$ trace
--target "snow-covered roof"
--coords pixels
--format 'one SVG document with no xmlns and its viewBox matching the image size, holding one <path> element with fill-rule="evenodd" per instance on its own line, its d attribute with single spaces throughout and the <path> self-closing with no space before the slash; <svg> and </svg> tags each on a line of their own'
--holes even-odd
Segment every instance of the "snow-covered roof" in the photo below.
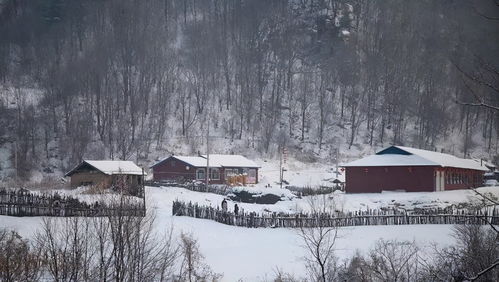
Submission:
<svg viewBox="0 0 499 282">
<path fill-rule="evenodd" d="M 488 170 L 495 170 L 496 166 L 496 165 L 492 163 L 485 160 L 477 159 L 472 159 L 475 161 L 480 163 L 488 168 L 490 169 Z"/>
<path fill-rule="evenodd" d="M 353 167 L 376 166 L 438 166 L 438 164 L 434 162 L 425 159 L 416 155 L 410 155 L 388 154 L 382 155 L 373 155 L 345 164 L 344 167 Z"/>
<path fill-rule="evenodd" d="M 105 174 L 110 175 L 118 174 L 139 175 L 145 174 L 141 168 L 131 161 L 111 160 L 85 160 L 66 174 L 66 176 L 70 176 L 77 170 L 84 165 L 87 164 L 91 166 Z"/>
<path fill-rule="evenodd" d="M 391 146 L 380 151 L 375 155 L 369 156 L 343 165 L 344 167 L 395 166 L 434 166 L 460 168 L 479 170 L 484 171 L 488 171 L 487 167 L 483 166 L 475 160 L 458 158 L 452 155 L 436 152 L 400 146 Z"/>
<path fill-rule="evenodd" d="M 259 168 L 260 166 L 253 161 L 248 159 L 245 157 L 241 155 L 236 155 L 216 154 L 210 154 L 209 157 L 209 162 L 212 167 L 212 163 L 220 165 L 222 167 L 233 167 L 254 168 Z M 206 158 L 206 154 L 202 156 Z"/>
<path fill-rule="evenodd" d="M 243 156 L 239 155 L 209 154 L 209 166 L 221 168 L 222 167 L 230 167 L 253 168 L 259 168 L 259 165 Z M 153 167 L 161 163 L 169 158 L 174 158 L 186 163 L 195 167 L 207 167 L 207 162 L 206 155 L 198 156 L 181 156 L 175 155 L 164 159 L 158 162 L 151 167 Z"/>
<path fill-rule="evenodd" d="M 198 167 L 205 167 L 207 166 L 207 162 L 206 158 L 199 156 L 173 156 L 173 158 L 175 158 L 193 166 Z M 215 162 L 211 161 L 211 159 L 210 158 L 209 166 L 212 167 L 221 167 L 220 165 Z"/>
</svg>

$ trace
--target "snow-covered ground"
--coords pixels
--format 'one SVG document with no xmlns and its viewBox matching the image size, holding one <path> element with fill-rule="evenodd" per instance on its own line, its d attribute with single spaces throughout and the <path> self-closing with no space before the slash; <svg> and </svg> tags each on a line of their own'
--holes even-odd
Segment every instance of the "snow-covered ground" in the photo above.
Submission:
<svg viewBox="0 0 499 282">
<path fill-rule="evenodd" d="M 207 193 L 194 192 L 181 188 L 167 187 L 147 187 L 148 211 L 156 213 L 156 226 L 158 231 L 166 231 L 173 225 L 175 235 L 184 232 L 192 233 L 197 240 L 208 264 L 218 273 L 223 273 L 223 281 L 253 281 L 272 280 L 275 271 L 278 267 L 283 271 L 305 278 L 306 272 L 302 258 L 307 255 L 295 229 L 252 229 L 224 225 L 212 221 L 185 217 L 175 217 L 171 215 L 172 201 L 176 199 L 195 202 L 205 205 L 219 206 L 224 196 Z M 408 241 L 415 241 L 422 249 L 429 248 L 434 243 L 440 246 L 444 246 L 454 243 L 451 225 L 412 225 L 410 226 L 366 226 L 341 228 L 339 232 L 340 238 L 336 245 L 336 254 L 340 260 L 348 258 L 358 250 L 362 252 L 368 251 L 378 239 Z M 455 204 L 472 201 L 475 197 L 473 191 L 462 190 L 434 193 L 393 193 L 371 194 L 334 194 L 345 207 L 353 209 L 391 205 L 395 202 L 401 203 L 440 204 Z M 0 216 L 0 226 L 17 230 L 22 236 L 31 237 L 40 225 L 41 218 L 23 218 Z M 239 204 L 244 210 L 293 211 L 306 207 L 307 199 L 295 199 L 291 201 L 283 201 L 275 205 Z M 63 191 L 87 200 L 95 199 L 93 195 L 81 195 L 83 189 Z M 478 190 L 483 193 L 488 192 L 499 197 L 499 187 L 485 187 Z M 233 208 L 233 203 L 229 202 L 229 208 Z"/>
<path fill-rule="evenodd" d="M 216 273 L 223 273 L 223 281 L 271 281 L 274 276 L 274 272 L 278 267 L 285 272 L 302 277 L 306 277 L 306 270 L 302 258 L 307 255 L 295 230 L 287 229 L 251 229 L 224 225 L 212 221 L 185 217 L 171 217 L 169 210 L 162 209 L 157 211 L 157 227 L 166 230 L 173 224 L 174 228 L 174 234 L 178 235 L 182 232 L 189 232 L 198 240 L 201 252 L 205 257 L 206 262 Z M 448 225 L 412 225 L 410 226 L 370 226 L 341 228 L 336 246 L 336 255 L 341 260 L 351 257 L 358 250 L 362 252 L 368 251 L 378 239 L 406 241 L 414 241 L 422 248 L 429 248 L 434 243 L 441 247 L 454 243 L 451 236 L 452 226 Z M 32 236 L 40 222 L 40 218 L 20 218 L 0 216 L 2 227 L 17 229 L 22 236 Z"/>
<path fill-rule="evenodd" d="M 289 185 L 294 186 L 304 187 L 308 186 L 312 187 L 316 187 L 321 185 L 326 186 L 333 186 L 332 181 L 337 177 L 335 172 L 336 170 L 336 165 L 327 165 L 316 163 L 306 163 L 298 161 L 294 159 L 289 159 L 283 166 L 286 170 L 283 175 L 283 179 L 289 183 Z M 268 184 L 277 188 L 279 180 L 279 162 L 274 160 L 257 160 L 257 162 L 261 167 L 259 170 L 259 186 L 265 186 Z M 344 175 L 339 172 L 338 178 L 344 182 Z"/>
<path fill-rule="evenodd" d="M 460 206 L 469 204 L 480 203 L 481 199 L 471 190 L 457 190 L 453 191 L 433 192 L 417 192 L 411 193 L 399 192 L 349 194 L 338 192 L 327 196 L 335 206 L 336 209 L 341 209 L 345 211 L 355 211 L 360 210 L 375 209 L 383 207 L 399 207 L 407 209 L 420 208 L 434 208 L 439 207 L 443 208 L 451 205 Z M 182 188 L 168 187 L 161 187 L 159 188 L 149 188 L 148 193 L 155 199 L 169 198 L 216 207 L 220 205 L 224 197 L 216 194 L 196 192 L 190 191 Z M 307 196 L 302 198 L 295 198 L 289 201 L 281 201 L 273 205 L 256 204 L 238 203 L 239 207 L 246 211 L 265 212 L 283 212 L 292 213 L 309 210 L 309 201 Z M 499 187 L 483 187 L 476 190 L 480 192 L 499 198 Z M 233 207 L 229 199 L 229 210 Z"/>
</svg>

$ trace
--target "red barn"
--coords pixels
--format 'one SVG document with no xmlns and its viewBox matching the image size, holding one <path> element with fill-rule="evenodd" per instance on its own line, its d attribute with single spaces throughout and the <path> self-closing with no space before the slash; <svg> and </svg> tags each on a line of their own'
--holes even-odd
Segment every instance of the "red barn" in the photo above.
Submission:
<svg viewBox="0 0 499 282">
<path fill-rule="evenodd" d="M 400 146 L 391 146 L 373 155 L 343 165 L 346 169 L 346 183 L 345 192 L 350 193 L 365 193 L 400 190 L 410 192 L 439 191 L 471 188 L 482 186 L 484 172 L 487 171 L 487 167 L 481 165 L 481 163 L 474 160 L 460 158 L 447 154 Z"/>
<path fill-rule="evenodd" d="M 171 156 L 160 161 L 152 166 L 154 181 L 170 180 L 181 181 L 191 181 L 195 180 L 206 181 L 206 169 L 208 160 L 206 156 Z M 258 183 L 258 172 L 259 166 L 254 162 L 240 155 L 231 155 L 209 154 L 210 184 L 224 184 L 230 176 L 239 175 L 245 175 L 246 184 L 254 184 Z"/>
</svg>

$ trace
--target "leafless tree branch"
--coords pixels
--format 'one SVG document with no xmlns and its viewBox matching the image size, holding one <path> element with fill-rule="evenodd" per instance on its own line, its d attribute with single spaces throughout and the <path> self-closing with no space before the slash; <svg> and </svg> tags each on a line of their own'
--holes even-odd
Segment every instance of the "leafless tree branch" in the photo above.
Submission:
<svg viewBox="0 0 499 282">
<path fill-rule="evenodd" d="M 475 276 L 471 278 L 468 279 L 471 281 L 475 281 L 479 279 L 480 277 L 493 269 L 499 265 L 499 259 L 497 259 L 494 263 L 480 272 Z"/>
</svg>

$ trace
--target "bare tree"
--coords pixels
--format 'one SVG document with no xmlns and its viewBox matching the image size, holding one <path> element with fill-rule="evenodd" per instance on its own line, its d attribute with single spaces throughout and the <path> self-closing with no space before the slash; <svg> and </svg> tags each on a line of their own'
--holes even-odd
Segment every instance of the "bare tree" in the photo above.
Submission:
<svg viewBox="0 0 499 282">
<path fill-rule="evenodd" d="M 108 217 L 82 218 L 76 217 L 61 219 L 44 218 L 43 223 L 43 228 L 36 236 L 36 242 L 43 256 L 47 272 L 54 281 L 171 281 L 173 277 L 174 266 L 177 259 L 178 248 L 172 238 L 172 227 L 163 234 L 159 233 L 154 227 L 155 219 L 154 214 L 148 213 L 145 217 L 130 215 L 126 213 L 127 200 L 123 200 L 124 196 L 120 196 L 115 203 L 111 201 L 115 214 Z"/>
<path fill-rule="evenodd" d="M 39 254 L 38 249 L 30 246 L 29 242 L 21 237 L 17 232 L 0 229 L 0 280 L 8 282 L 21 281 L 37 281 L 40 279 L 42 264 L 43 266 L 43 259 Z"/>
<path fill-rule="evenodd" d="M 300 226 L 298 233 L 303 242 L 308 255 L 304 258 L 306 266 L 311 278 L 315 281 L 321 281 L 323 282 L 336 280 L 337 275 L 337 262 L 334 254 L 335 250 L 335 244 L 338 237 L 338 229 L 336 226 L 326 227 L 326 224 L 321 223 L 327 215 L 333 214 L 335 210 L 334 206 L 334 202 L 325 195 L 321 195 L 308 198 L 312 216 L 316 222 L 315 227 Z"/>
<path fill-rule="evenodd" d="M 198 243 L 190 234 L 182 233 L 180 237 L 180 258 L 181 258 L 179 274 L 178 279 L 180 281 L 214 281 L 218 280 L 223 276 L 212 271 L 208 265 L 204 263 L 204 258 L 199 249 Z"/>
<path fill-rule="evenodd" d="M 57 159 L 63 168 L 82 158 L 95 157 L 92 148 L 100 147 L 99 157 L 150 160 L 151 154 L 162 154 L 165 143 L 199 144 L 192 139 L 193 132 L 203 128 L 202 112 L 209 111 L 220 125 L 219 135 L 232 141 L 238 139 L 270 157 L 279 141 L 276 132 L 286 132 L 290 150 L 321 151 L 326 142 L 335 139 L 351 147 L 355 143 L 377 146 L 388 142 L 433 149 L 463 123 L 467 125 L 463 131 L 466 153 L 473 153 L 472 140 L 478 144 L 487 142 L 488 153 L 497 155 L 499 124 L 497 117 L 498 96 L 497 53 L 497 3 L 493 1 L 471 1 L 474 8 L 443 1 L 355 1 L 348 3 L 343 0 L 319 1 L 233 1 L 226 4 L 216 0 L 199 1 L 148 1 L 118 0 L 77 2 L 60 5 L 59 1 L 48 0 L 38 6 L 32 1 L 8 1 L 0 18 L 0 75 L 4 89 L 16 89 L 20 103 L 5 106 L 6 115 L 0 115 L 0 123 L 11 127 L 3 133 L 0 140 L 16 140 L 17 148 L 11 151 L 11 159 L 18 158 L 18 177 L 27 180 L 40 163 L 53 163 Z M 450 99 L 480 109 L 463 115 L 455 114 L 464 108 Z"/>
<path fill-rule="evenodd" d="M 369 257 L 367 261 L 367 267 L 371 274 L 371 278 L 374 281 L 418 281 L 418 271 L 419 259 L 418 254 L 419 250 L 414 242 L 404 242 L 380 240 L 376 244 L 373 250 L 369 253 Z"/>
<path fill-rule="evenodd" d="M 51 277 L 55 281 L 87 281 L 88 277 L 85 277 L 86 271 L 90 268 L 88 256 L 93 253 L 88 250 L 89 236 L 88 227 L 85 220 L 76 217 L 59 220 L 51 218 L 44 218 L 42 221 L 42 230 L 36 236 L 36 242 L 42 253 L 45 258 L 47 270 Z"/>
<path fill-rule="evenodd" d="M 305 280 L 301 280 L 288 273 L 284 272 L 283 270 L 279 268 L 275 268 L 274 271 L 275 276 L 273 280 L 275 282 L 290 282 L 307 281 Z"/>
<path fill-rule="evenodd" d="M 496 232 L 486 227 L 479 225 L 457 225 L 454 229 L 453 235 L 456 240 L 456 244 L 446 248 L 436 250 L 434 262 L 427 270 L 434 279 L 450 281 L 496 281 L 499 277 L 499 270 L 496 268 L 499 264 L 499 255 L 498 238 Z"/>
</svg>

